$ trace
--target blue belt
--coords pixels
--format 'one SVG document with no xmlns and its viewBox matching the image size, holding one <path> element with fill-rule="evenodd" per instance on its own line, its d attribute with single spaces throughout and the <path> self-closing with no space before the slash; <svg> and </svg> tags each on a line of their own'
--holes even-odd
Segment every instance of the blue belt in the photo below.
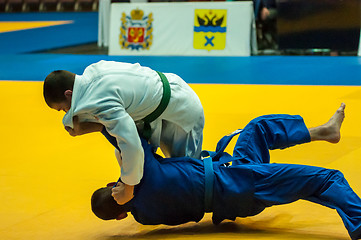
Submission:
<svg viewBox="0 0 361 240">
<path fill-rule="evenodd" d="M 212 210 L 213 190 L 214 183 L 214 179 L 213 162 L 211 157 L 208 157 L 203 159 L 205 172 L 205 212 L 211 212 Z"/>
</svg>

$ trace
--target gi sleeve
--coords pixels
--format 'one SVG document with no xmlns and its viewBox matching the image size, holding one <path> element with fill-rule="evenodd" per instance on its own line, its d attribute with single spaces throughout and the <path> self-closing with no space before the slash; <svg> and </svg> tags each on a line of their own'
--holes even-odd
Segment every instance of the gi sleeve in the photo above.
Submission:
<svg viewBox="0 0 361 240">
<path fill-rule="evenodd" d="M 102 110 L 96 113 L 96 117 L 98 118 L 100 123 L 104 125 L 108 132 L 117 139 L 117 143 L 121 151 L 121 162 L 118 161 L 121 168 L 121 178 L 124 183 L 130 185 L 135 185 L 139 183 L 143 175 L 144 159 L 144 153 L 134 120 L 130 116 L 121 105 L 115 107 L 113 106 Z"/>
</svg>

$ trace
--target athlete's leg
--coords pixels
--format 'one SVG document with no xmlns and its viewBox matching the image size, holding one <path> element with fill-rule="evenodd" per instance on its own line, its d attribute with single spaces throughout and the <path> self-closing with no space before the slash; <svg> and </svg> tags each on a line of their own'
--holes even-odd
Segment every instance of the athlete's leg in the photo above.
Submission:
<svg viewBox="0 0 361 240">
<path fill-rule="evenodd" d="M 257 118 L 251 121 L 241 132 L 234 149 L 233 156 L 244 159 L 245 161 L 257 163 L 269 163 L 269 154 L 268 150 L 273 149 L 281 149 L 308 142 L 320 140 L 336 143 L 340 140 L 340 130 L 344 117 L 345 104 L 341 104 L 335 113 L 326 124 L 313 128 L 307 129 L 301 116 L 284 115 L 280 114 L 263 116 Z"/>
<path fill-rule="evenodd" d="M 248 124 L 246 126 L 240 134 L 237 141 L 233 152 L 233 156 L 254 163 L 269 163 L 270 158 L 269 151 L 271 149 L 284 148 L 299 144 L 305 143 L 311 140 L 309 132 L 301 116 L 295 115 L 274 114 L 276 115 L 268 115 L 259 117 L 253 120 Z"/>
<path fill-rule="evenodd" d="M 311 137 L 311 141 L 318 141 L 318 140 L 331 142 L 332 143 L 338 143 L 340 139 L 340 130 L 343 120 L 345 116 L 344 109 L 345 111 L 345 105 L 343 102 L 340 107 L 337 109 L 336 113 L 332 116 L 328 122 L 320 126 L 313 128 L 309 128 L 310 135 Z"/>
<path fill-rule="evenodd" d="M 308 200 L 336 210 L 339 214 L 352 239 L 358 239 L 361 235 L 361 200 L 355 192 L 351 188 L 341 172 L 337 170 L 328 169 L 310 166 L 286 164 L 259 164 L 250 166 L 254 172 L 255 184 L 255 205 L 260 209 L 274 205 L 285 204 L 293 202 L 300 199 Z"/>
<path fill-rule="evenodd" d="M 164 120 L 162 122 L 162 130 L 160 138 L 160 147 L 163 153 L 167 158 L 172 157 L 183 157 L 185 156 L 200 159 L 202 149 L 203 133 L 204 122 L 204 118 L 203 114 L 199 116 L 199 120 L 195 123 L 192 129 L 188 133 L 180 126 L 174 123 Z"/>
</svg>

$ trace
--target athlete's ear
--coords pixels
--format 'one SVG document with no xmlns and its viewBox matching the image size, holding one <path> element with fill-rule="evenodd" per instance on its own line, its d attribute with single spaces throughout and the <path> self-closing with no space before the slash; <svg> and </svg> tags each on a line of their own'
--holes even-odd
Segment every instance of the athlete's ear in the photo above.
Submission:
<svg viewBox="0 0 361 240">
<path fill-rule="evenodd" d="M 107 184 L 106 187 L 112 187 L 117 183 L 115 182 L 111 182 Z"/>
<path fill-rule="evenodd" d="M 127 212 L 124 212 L 120 214 L 119 215 L 116 219 L 117 220 L 121 220 L 127 217 L 128 216 Z"/>
<path fill-rule="evenodd" d="M 71 100 L 72 94 L 72 90 L 66 90 L 64 93 L 65 96 L 68 100 L 70 98 Z"/>
</svg>

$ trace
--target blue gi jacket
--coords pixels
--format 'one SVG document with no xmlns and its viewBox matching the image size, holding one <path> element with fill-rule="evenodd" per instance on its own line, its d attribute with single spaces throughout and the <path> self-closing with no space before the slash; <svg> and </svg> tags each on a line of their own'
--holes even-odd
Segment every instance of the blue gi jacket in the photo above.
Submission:
<svg viewBox="0 0 361 240">
<path fill-rule="evenodd" d="M 203 217 L 205 212 L 213 212 L 212 220 L 216 225 L 225 219 L 233 220 L 237 217 L 244 217 L 258 214 L 266 207 L 276 204 L 278 200 L 266 201 L 255 199 L 256 189 L 268 184 L 267 177 L 260 177 L 262 173 L 253 171 L 257 168 L 263 171 L 268 166 L 261 163 L 269 163 L 269 149 L 280 149 L 310 141 L 309 132 L 300 116 L 280 115 L 269 115 L 253 119 L 242 131 L 238 130 L 233 133 L 222 138 L 218 143 L 215 152 L 208 152 L 213 160 L 213 187 L 207 187 L 205 177 L 210 175 L 205 174 L 204 161 L 187 157 L 171 158 L 165 158 L 157 157 L 152 148 L 146 141 L 142 139 L 142 145 L 145 155 L 144 174 L 140 184 L 135 186 L 133 199 L 129 202 L 130 210 L 136 220 L 142 224 L 159 224 L 176 225 L 192 221 L 199 222 Z M 224 150 L 232 138 L 240 133 L 232 156 L 224 152 Z M 207 196 L 205 189 L 213 191 L 209 206 L 206 206 L 205 196 Z M 105 131 L 102 132 L 115 147 L 117 141 Z M 289 189 L 282 190 L 276 193 L 287 193 Z M 232 166 L 224 164 L 232 161 Z M 275 189 L 271 189 L 273 196 Z M 269 196 L 267 191 L 264 195 Z"/>
<path fill-rule="evenodd" d="M 142 140 L 142 143 L 145 154 L 144 175 L 139 185 L 135 187 L 134 194 L 135 196 L 131 202 L 131 212 L 137 222 L 142 224 L 151 225 L 159 224 L 176 225 L 192 221 L 198 222 L 203 218 L 205 211 L 204 201 L 205 195 L 205 174 L 203 161 L 196 159 L 186 157 L 180 158 L 158 158 L 154 153 L 152 148 L 146 141 Z M 253 209 L 253 179 L 251 170 L 240 165 L 236 167 L 227 167 L 222 164 L 229 161 L 231 157 L 229 154 L 222 152 L 219 161 L 213 162 L 214 176 L 214 185 L 212 210 L 213 214 L 212 220 L 216 225 L 225 219 L 229 219 L 233 220 L 237 217 L 248 216 L 256 214 Z"/>
</svg>

